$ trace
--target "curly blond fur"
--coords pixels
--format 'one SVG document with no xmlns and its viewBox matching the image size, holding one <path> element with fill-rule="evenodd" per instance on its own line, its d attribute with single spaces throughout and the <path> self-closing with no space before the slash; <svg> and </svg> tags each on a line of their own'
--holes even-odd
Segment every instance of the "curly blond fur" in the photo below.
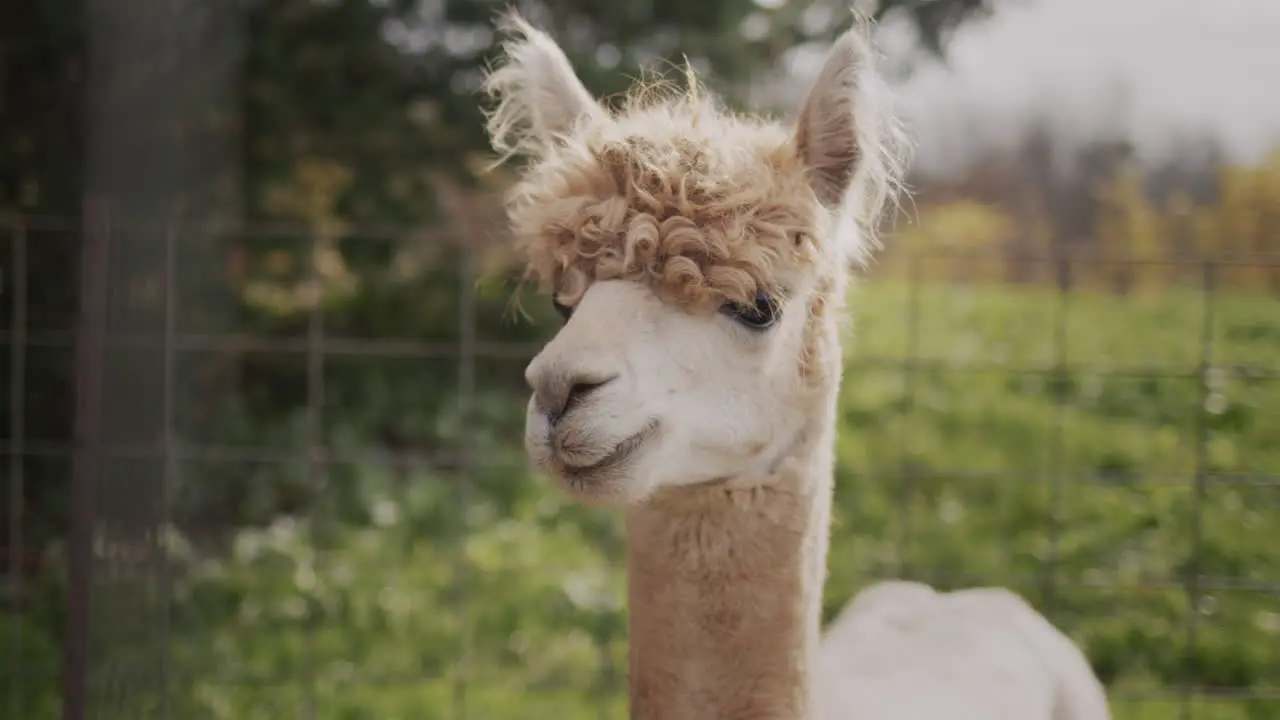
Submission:
<svg viewBox="0 0 1280 720">
<path fill-rule="evenodd" d="M 593 282 L 617 278 L 644 282 L 665 299 L 691 312 L 707 312 L 726 301 L 750 302 L 757 290 L 786 296 L 788 279 L 829 275 L 864 260 L 882 212 L 899 185 L 905 150 L 904 137 L 884 105 L 866 32 L 848 32 L 837 49 L 856 59 L 837 69 L 847 95 L 830 100 L 838 105 L 807 119 L 810 131 L 795 133 L 778 124 L 734 114 L 718 104 L 691 74 L 683 92 L 663 83 L 639 83 L 626 96 L 618 113 L 607 112 L 574 83 L 555 82 L 570 70 L 552 40 L 511 12 L 501 22 L 512 38 L 504 45 L 506 59 L 487 76 L 486 89 L 497 102 L 487 115 L 493 146 L 505 157 L 524 155 L 531 161 L 508 194 L 507 209 L 517 244 L 527 262 L 526 277 L 572 306 Z M 857 158 L 835 158 L 856 175 L 848 183 L 850 198 L 822 198 L 815 188 L 814 174 L 822 172 L 805 157 L 802 146 L 809 137 L 820 150 L 835 146 L 826 136 L 839 132 L 857 133 Z M 844 246 L 834 240 L 842 213 L 855 224 Z M 547 118 L 548 106 L 561 116 Z"/>
</svg>

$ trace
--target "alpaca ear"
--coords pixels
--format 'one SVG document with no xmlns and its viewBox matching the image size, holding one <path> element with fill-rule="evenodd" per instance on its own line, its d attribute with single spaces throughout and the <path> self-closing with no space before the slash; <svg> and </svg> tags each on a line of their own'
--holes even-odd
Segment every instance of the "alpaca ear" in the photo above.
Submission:
<svg viewBox="0 0 1280 720">
<path fill-rule="evenodd" d="M 840 207 L 863 159 L 865 139 L 858 122 L 860 97 L 866 73 L 873 59 L 863 29 L 856 27 L 845 32 L 831 47 L 821 69 L 803 101 L 797 118 L 796 139 L 798 150 L 809 171 L 810 183 L 821 204 L 833 209 Z"/>
<path fill-rule="evenodd" d="M 604 111 L 579 80 L 562 50 L 547 34 L 533 27 L 513 10 L 499 17 L 498 28 L 508 38 L 503 44 L 504 59 L 485 76 L 484 91 L 497 103 L 487 114 L 487 130 L 493 148 L 505 156 L 516 154 L 540 155 L 558 135 L 568 132 L 576 121 L 585 116 L 603 117 Z"/>
</svg>

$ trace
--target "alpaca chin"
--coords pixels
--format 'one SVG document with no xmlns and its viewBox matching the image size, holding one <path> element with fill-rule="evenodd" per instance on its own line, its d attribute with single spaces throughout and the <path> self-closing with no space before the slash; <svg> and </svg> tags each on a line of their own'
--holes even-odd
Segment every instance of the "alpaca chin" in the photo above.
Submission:
<svg viewBox="0 0 1280 720">
<path fill-rule="evenodd" d="M 564 422 L 573 424 L 557 432 L 531 398 L 526 421 L 525 452 L 535 467 L 556 479 L 566 492 L 577 501 L 596 506 L 622 506 L 641 500 L 648 494 L 639 472 L 641 459 L 648 449 L 647 444 L 655 440 L 659 426 L 656 421 L 650 421 L 639 430 L 616 442 L 603 441 L 589 432 L 573 432 L 582 427 L 591 428 L 591 417 L 576 416 Z M 586 438 L 593 441 L 588 445 L 578 442 L 565 442 L 566 435 L 576 438 Z"/>
</svg>

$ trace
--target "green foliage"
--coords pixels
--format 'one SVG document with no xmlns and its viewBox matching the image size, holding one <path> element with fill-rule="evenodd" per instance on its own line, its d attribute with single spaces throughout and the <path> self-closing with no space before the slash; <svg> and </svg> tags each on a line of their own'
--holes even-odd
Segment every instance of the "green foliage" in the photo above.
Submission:
<svg viewBox="0 0 1280 720">
<path fill-rule="evenodd" d="M 477 472 L 476 485 L 528 488 L 502 512 L 482 491 L 463 501 L 462 477 L 416 476 L 403 486 L 369 468 L 364 475 L 368 523 L 332 525 L 281 518 L 265 529 L 241 532 L 228 558 L 203 563 L 184 586 L 180 599 L 191 640 L 176 650 L 175 662 L 196 671 L 195 682 L 176 693 L 191 703 L 190 717 L 274 717 L 296 708 L 306 692 L 300 678 L 320 677 L 314 697 L 327 718 L 448 717 L 457 687 L 465 688 L 467 705 L 479 716 L 533 718 L 554 709 L 587 718 L 593 706 L 617 705 L 617 699 L 601 692 L 608 663 L 623 658 L 622 571 L 608 561 L 612 543 L 593 537 L 592 524 L 575 517 L 579 510 L 545 498 L 521 471 Z M 294 689 L 263 693 L 262 684 L 294 684 Z"/>
<path fill-rule="evenodd" d="M 18 674 L 13 683 L 6 677 L 6 691 L 13 693 L 0 695 L 0 717 L 29 718 L 56 718 L 59 707 L 57 700 L 58 648 L 46 627 L 21 614 L 2 614 L 0 618 L 0 647 L 5 652 L 6 669 Z M 15 665 L 8 665 L 9 658 L 20 658 L 21 662 Z"/>
</svg>

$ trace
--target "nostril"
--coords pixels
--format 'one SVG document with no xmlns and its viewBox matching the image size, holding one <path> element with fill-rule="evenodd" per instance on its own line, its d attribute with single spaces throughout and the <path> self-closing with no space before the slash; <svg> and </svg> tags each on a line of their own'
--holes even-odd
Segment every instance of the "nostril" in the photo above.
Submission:
<svg viewBox="0 0 1280 720">
<path fill-rule="evenodd" d="M 610 380 L 606 380 L 601 382 L 577 382 L 572 385 L 567 396 L 564 407 L 561 412 L 562 414 L 570 409 L 574 403 L 584 398 L 592 392 L 606 384 Z"/>
<path fill-rule="evenodd" d="M 579 381 L 571 384 L 558 411 L 550 414 L 550 420 L 554 424 L 567 413 L 579 402 L 601 387 L 612 381 L 613 377 L 599 382 L 587 381 Z"/>
</svg>

